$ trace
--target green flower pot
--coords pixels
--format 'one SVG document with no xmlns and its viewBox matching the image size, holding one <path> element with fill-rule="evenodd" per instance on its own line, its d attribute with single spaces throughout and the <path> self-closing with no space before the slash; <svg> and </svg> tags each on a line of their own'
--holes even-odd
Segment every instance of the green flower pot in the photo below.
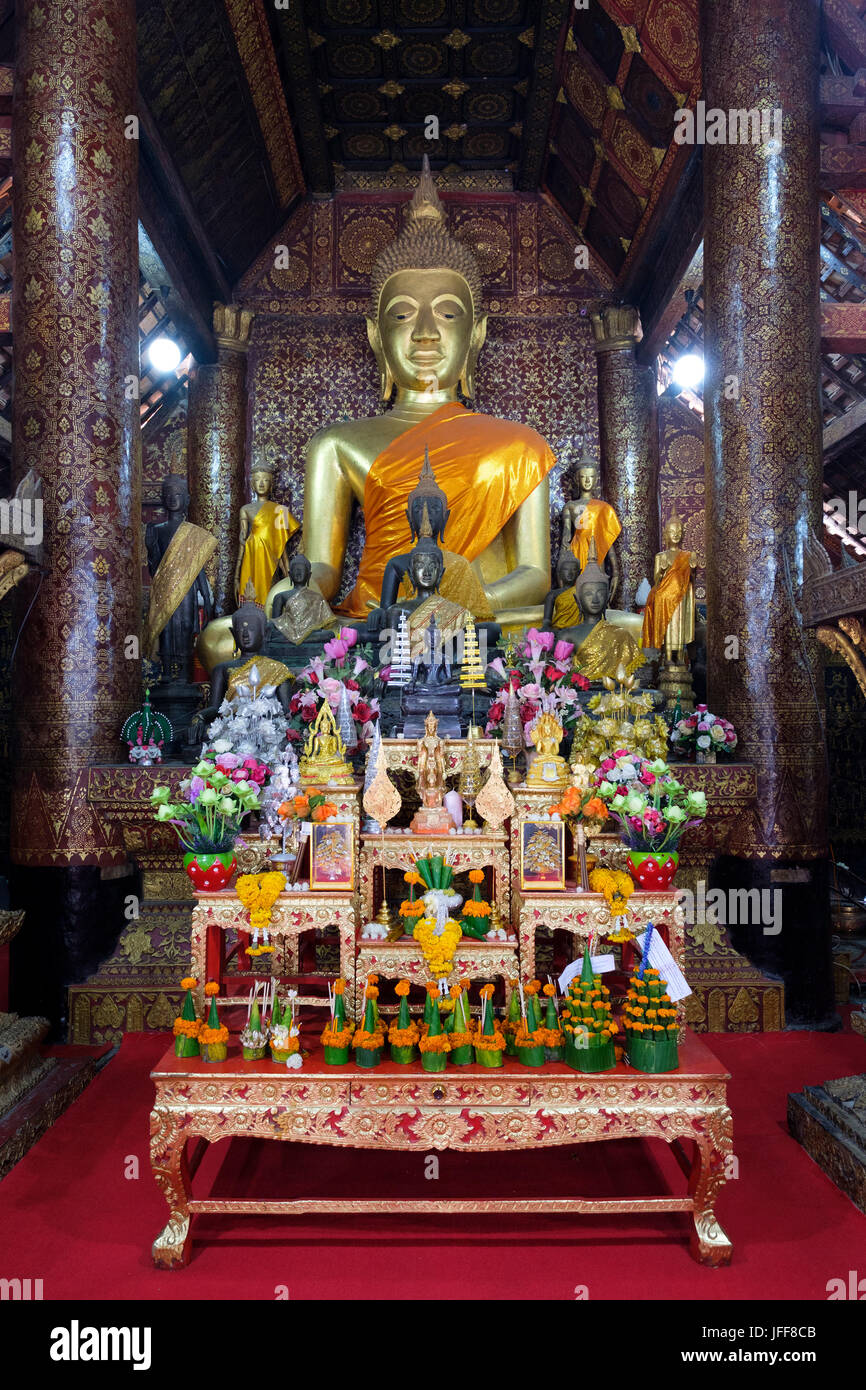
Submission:
<svg viewBox="0 0 866 1390">
<path fill-rule="evenodd" d="M 408 1065 L 414 1062 L 417 1056 L 417 1051 L 414 1046 L 396 1045 L 390 1045 L 390 1057 L 392 1062 L 401 1065 Z"/>
<path fill-rule="evenodd" d="M 666 1038 L 659 1042 L 639 1037 L 631 1038 L 627 1037 L 625 1061 L 636 1070 L 645 1073 L 663 1073 L 678 1069 L 678 1042 L 676 1038 Z"/>
<path fill-rule="evenodd" d="M 227 1056 L 227 1043 L 202 1044 L 201 1051 L 201 1057 L 203 1061 L 210 1063 L 219 1063 L 225 1061 Z"/>
<path fill-rule="evenodd" d="M 210 854 L 200 854 L 189 852 L 184 855 L 183 866 L 197 891 L 215 892 L 224 889 L 228 884 L 236 867 L 236 861 L 234 849 L 222 852 Z"/>
<path fill-rule="evenodd" d="M 381 1064 L 381 1048 L 371 1049 L 359 1047 L 355 1049 L 355 1058 L 356 1064 L 360 1067 L 368 1069 L 374 1068 Z"/>
<path fill-rule="evenodd" d="M 461 917 L 461 926 L 463 934 L 471 938 L 480 940 L 485 938 L 487 933 L 490 929 L 491 919 L 489 915 L 485 917 Z"/>
<path fill-rule="evenodd" d="M 481 1066 L 492 1069 L 502 1067 L 503 1065 L 503 1049 L 477 1049 L 476 1047 L 475 1052 L 476 1063 Z"/>
<path fill-rule="evenodd" d="M 597 1073 L 613 1069 L 616 1064 L 615 1048 L 612 1039 L 597 1045 L 578 1048 L 569 1043 L 564 1046 L 562 1060 L 572 1069 L 585 1073 Z"/>
<path fill-rule="evenodd" d="M 517 1056 L 521 1064 L 530 1067 L 540 1067 L 544 1065 L 545 1059 L 545 1048 L 542 1046 L 525 1046 L 517 1048 Z"/>
<path fill-rule="evenodd" d="M 472 1064 L 475 1054 L 475 1048 L 471 1043 L 452 1050 L 449 1055 L 451 1062 L 457 1066 L 463 1066 Z"/>
<path fill-rule="evenodd" d="M 268 1045 L 264 1044 L 258 1047 L 246 1046 L 242 1044 L 242 1057 L 246 1060 L 262 1060 L 266 1058 L 268 1050 Z"/>
<path fill-rule="evenodd" d="M 324 1060 L 326 1065 L 344 1065 L 348 1063 L 349 1059 L 349 1047 L 331 1047 L 326 1045 L 324 1048 Z"/>
<path fill-rule="evenodd" d="M 420 1055 L 423 1069 L 428 1072 L 439 1073 L 446 1071 L 448 1056 L 447 1052 L 430 1051 L 422 1051 Z"/>
<path fill-rule="evenodd" d="M 270 1047 L 272 1061 L 277 1064 L 285 1065 L 289 1057 L 294 1054 L 288 1050 L 277 1049 L 272 1046 Z"/>
<path fill-rule="evenodd" d="M 177 1035 L 175 1038 L 175 1056 L 182 1058 L 199 1057 L 201 1051 L 199 1043 L 197 1039 L 188 1037 L 184 1035 Z"/>
</svg>

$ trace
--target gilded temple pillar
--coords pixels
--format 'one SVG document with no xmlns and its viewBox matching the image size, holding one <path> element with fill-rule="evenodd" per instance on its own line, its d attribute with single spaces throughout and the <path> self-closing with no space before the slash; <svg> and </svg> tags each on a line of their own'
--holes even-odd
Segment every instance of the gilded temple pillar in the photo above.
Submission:
<svg viewBox="0 0 866 1390">
<path fill-rule="evenodd" d="M 827 773 L 822 734 L 823 669 L 816 638 L 798 620 L 797 593 L 804 576 L 804 551 L 810 532 L 820 537 L 822 459 L 819 384 L 819 223 L 815 203 L 819 180 L 818 106 L 819 0 L 730 1 L 702 6 L 706 110 L 745 115 L 756 108 L 770 115 L 756 143 L 740 143 L 729 128 L 727 143 L 708 144 L 704 152 L 705 244 L 705 446 L 709 704 L 730 719 L 739 733 L 739 756 L 758 765 L 757 819 L 740 854 L 716 865 L 716 886 L 762 890 L 760 911 L 732 929 L 733 944 L 785 980 L 787 1018 L 814 1027 L 833 1016 L 827 884 Z M 782 139 L 775 138 L 773 112 L 782 122 Z"/>
<path fill-rule="evenodd" d="M 602 487 L 604 497 L 614 508 L 623 528 L 618 543 L 623 582 L 615 606 L 631 610 L 640 581 L 645 577 L 652 583 L 654 557 L 659 548 L 659 455 L 656 378 L 653 368 L 639 365 L 634 354 L 640 326 L 637 308 L 610 305 L 591 315 L 597 368 Z"/>
<path fill-rule="evenodd" d="M 215 304 L 213 320 L 218 347 L 218 362 L 198 365 L 190 381 L 188 416 L 188 445 L 190 504 L 189 520 L 213 534 L 218 540 L 218 548 L 207 567 L 218 615 L 235 610 L 233 587 L 238 535 L 238 515 L 244 500 L 246 420 L 246 360 L 253 314 L 234 305 L 227 305 Z"/>
<path fill-rule="evenodd" d="M 88 766 L 120 758 L 119 729 L 140 696 L 140 665 L 134 647 L 141 626 L 139 405 L 129 385 L 138 381 L 137 145 L 127 119 L 136 111 L 135 0 L 65 0 L 61 5 L 22 0 L 16 6 L 17 42 L 13 119 L 15 264 L 13 322 L 16 356 L 13 437 L 16 476 L 32 466 L 43 479 L 44 574 L 24 581 L 18 622 L 24 622 L 15 660 L 13 709 L 15 722 L 11 851 L 15 904 L 28 909 L 28 926 L 13 946 L 12 1004 L 61 1016 L 64 985 L 95 965 L 123 924 L 100 906 L 111 891 L 100 872 L 125 865 L 127 855 L 100 823 L 87 801 Z"/>
</svg>

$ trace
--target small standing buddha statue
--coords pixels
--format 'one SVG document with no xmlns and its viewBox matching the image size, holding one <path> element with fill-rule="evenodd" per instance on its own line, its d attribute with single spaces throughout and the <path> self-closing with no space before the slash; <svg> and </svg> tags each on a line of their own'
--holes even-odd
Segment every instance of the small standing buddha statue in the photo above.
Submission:
<svg viewBox="0 0 866 1390">
<path fill-rule="evenodd" d="M 345 747 L 328 699 L 325 697 L 310 730 L 299 765 L 299 772 L 302 785 L 352 785 L 354 781 L 352 770 L 345 760 Z"/>
<path fill-rule="evenodd" d="M 299 528 L 299 523 L 286 506 L 274 502 L 271 497 L 274 481 L 274 466 L 270 463 L 257 463 L 252 470 L 251 483 L 254 499 L 242 507 L 239 516 L 239 548 L 235 574 L 236 599 L 245 591 L 247 583 L 253 582 L 257 601 L 265 606 L 277 571 L 285 576 L 287 572 L 286 547 L 289 539 Z"/>
<path fill-rule="evenodd" d="M 530 733 L 529 737 L 536 749 L 536 755 L 527 771 L 525 784 L 529 787 L 556 788 L 567 784 L 569 777 L 568 763 L 559 753 L 559 747 L 564 735 L 563 726 L 553 712 L 544 712 L 538 718 Z"/>
<path fill-rule="evenodd" d="M 444 805 L 445 781 L 444 744 L 438 733 L 438 721 L 431 709 L 426 718 L 424 735 L 417 742 L 415 777 L 422 804 L 411 821 L 412 832 L 419 834 L 447 834 L 455 824 Z"/>
<path fill-rule="evenodd" d="M 615 601 L 621 578 L 617 541 L 622 528 L 613 506 L 594 495 L 599 479 L 599 466 L 591 457 L 585 456 L 579 460 L 576 471 L 578 486 L 578 497 L 567 502 L 562 510 L 562 547 L 569 547 L 583 570 L 589 557 L 590 543 L 594 542 L 597 562 L 610 577 L 609 604 Z"/>
<path fill-rule="evenodd" d="M 697 563 L 697 553 L 682 548 L 684 528 L 682 520 L 674 510 L 664 528 L 663 537 L 665 548 L 654 557 L 654 582 L 645 607 L 642 634 L 642 647 L 663 651 L 663 658 L 658 682 L 666 698 L 666 708 L 674 709 L 678 698 L 683 712 L 688 713 L 694 706 L 692 678 L 686 660 L 688 644 L 695 639 L 695 595 L 693 574 Z"/>
</svg>

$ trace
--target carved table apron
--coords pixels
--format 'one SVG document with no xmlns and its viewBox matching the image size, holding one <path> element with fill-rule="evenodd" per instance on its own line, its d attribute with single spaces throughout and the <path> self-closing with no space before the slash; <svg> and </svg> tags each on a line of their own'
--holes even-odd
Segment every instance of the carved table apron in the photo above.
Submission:
<svg viewBox="0 0 866 1390">
<path fill-rule="evenodd" d="M 228 1060 L 220 1065 L 176 1057 L 172 1047 L 152 1073 L 157 1092 L 151 1118 L 151 1165 L 171 1215 L 153 1246 L 154 1263 L 169 1268 L 187 1264 L 191 1254 L 191 1218 L 195 1213 L 308 1214 L 414 1213 L 433 1217 L 440 1213 L 593 1214 L 685 1211 L 692 1214 L 691 1252 L 702 1264 L 719 1265 L 729 1262 L 732 1246 L 715 1217 L 714 1202 L 726 1179 L 725 1158 L 732 1150 L 732 1121 L 726 1101 L 727 1072 L 701 1039 L 687 1032 L 680 1047 L 680 1068 L 675 1072 L 647 1076 L 621 1064 L 612 1072 L 587 1076 L 559 1063 L 532 1070 L 509 1057 L 495 1072 L 474 1065 L 434 1074 L 424 1072 L 419 1062 L 405 1068 L 388 1062 L 372 1070 L 325 1066 L 318 1048 L 295 1073 L 273 1063 L 243 1060 L 233 1037 Z M 621 1196 L 614 1198 L 439 1199 L 362 1199 L 331 1196 L 319 1199 L 193 1199 L 186 1150 L 188 1140 L 216 1141 L 234 1136 L 378 1149 L 490 1151 L 539 1148 L 605 1139 L 660 1138 L 669 1143 L 689 1179 L 687 1196 Z M 691 1156 L 681 1149 L 680 1140 L 692 1141 Z"/>
</svg>

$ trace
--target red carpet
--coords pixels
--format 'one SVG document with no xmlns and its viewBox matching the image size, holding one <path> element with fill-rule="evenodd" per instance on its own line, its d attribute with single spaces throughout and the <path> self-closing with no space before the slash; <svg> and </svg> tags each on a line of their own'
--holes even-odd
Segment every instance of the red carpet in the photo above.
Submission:
<svg viewBox="0 0 866 1390">
<path fill-rule="evenodd" d="M 866 1043 L 854 1034 L 793 1033 L 758 1036 L 713 1035 L 708 1043 L 733 1074 L 729 1092 L 740 1177 L 726 1186 L 717 1211 L 734 1245 L 733 1265 L 720 1271 L 699 1267 L 687 1253 L 688 1217 L 445 1217 L 434 1223 L 420 1217 L 298 1218 L 197 1217 L 192 1264 L 169 1274 L 150 1265 L 150 1243 L 166 1221 L 166 1207 L 150 1175 L 148 1157 L 149 1069 L 166 1049 L 166 1036 L 132 1035 L 76 1103 L 0 1185 L 1 1276 L 43 1278 L 45 1298 L 273 1298 L 276 1285 L 287 1285 L 291 1299 L 507 1298 L 573 1300 L 576 1286 L 587 1285 L 590 1299 L 825 1299 L 827 1279 L 866 1273 L 866 1220 L 786 1133 L 786 1093 L 866 1068 Z M 193 1184 L 196 1194 L 291 1196 L 299 1194 L 492 1195 L 614 1192 L 621 1183 L 637 1193 L 663 1190 L 667 1178 L 682 1192 L 682 1175 L 661 1143 L 613 1142 L 535 1154 L 441 1155 L 439 1182 L 424 1180 L 424 1155 L 385 1154 L 237 1140 L 212 1147 Z M 139 1177 L 125 1176 L 137 1159 Z"/>
</svg>

